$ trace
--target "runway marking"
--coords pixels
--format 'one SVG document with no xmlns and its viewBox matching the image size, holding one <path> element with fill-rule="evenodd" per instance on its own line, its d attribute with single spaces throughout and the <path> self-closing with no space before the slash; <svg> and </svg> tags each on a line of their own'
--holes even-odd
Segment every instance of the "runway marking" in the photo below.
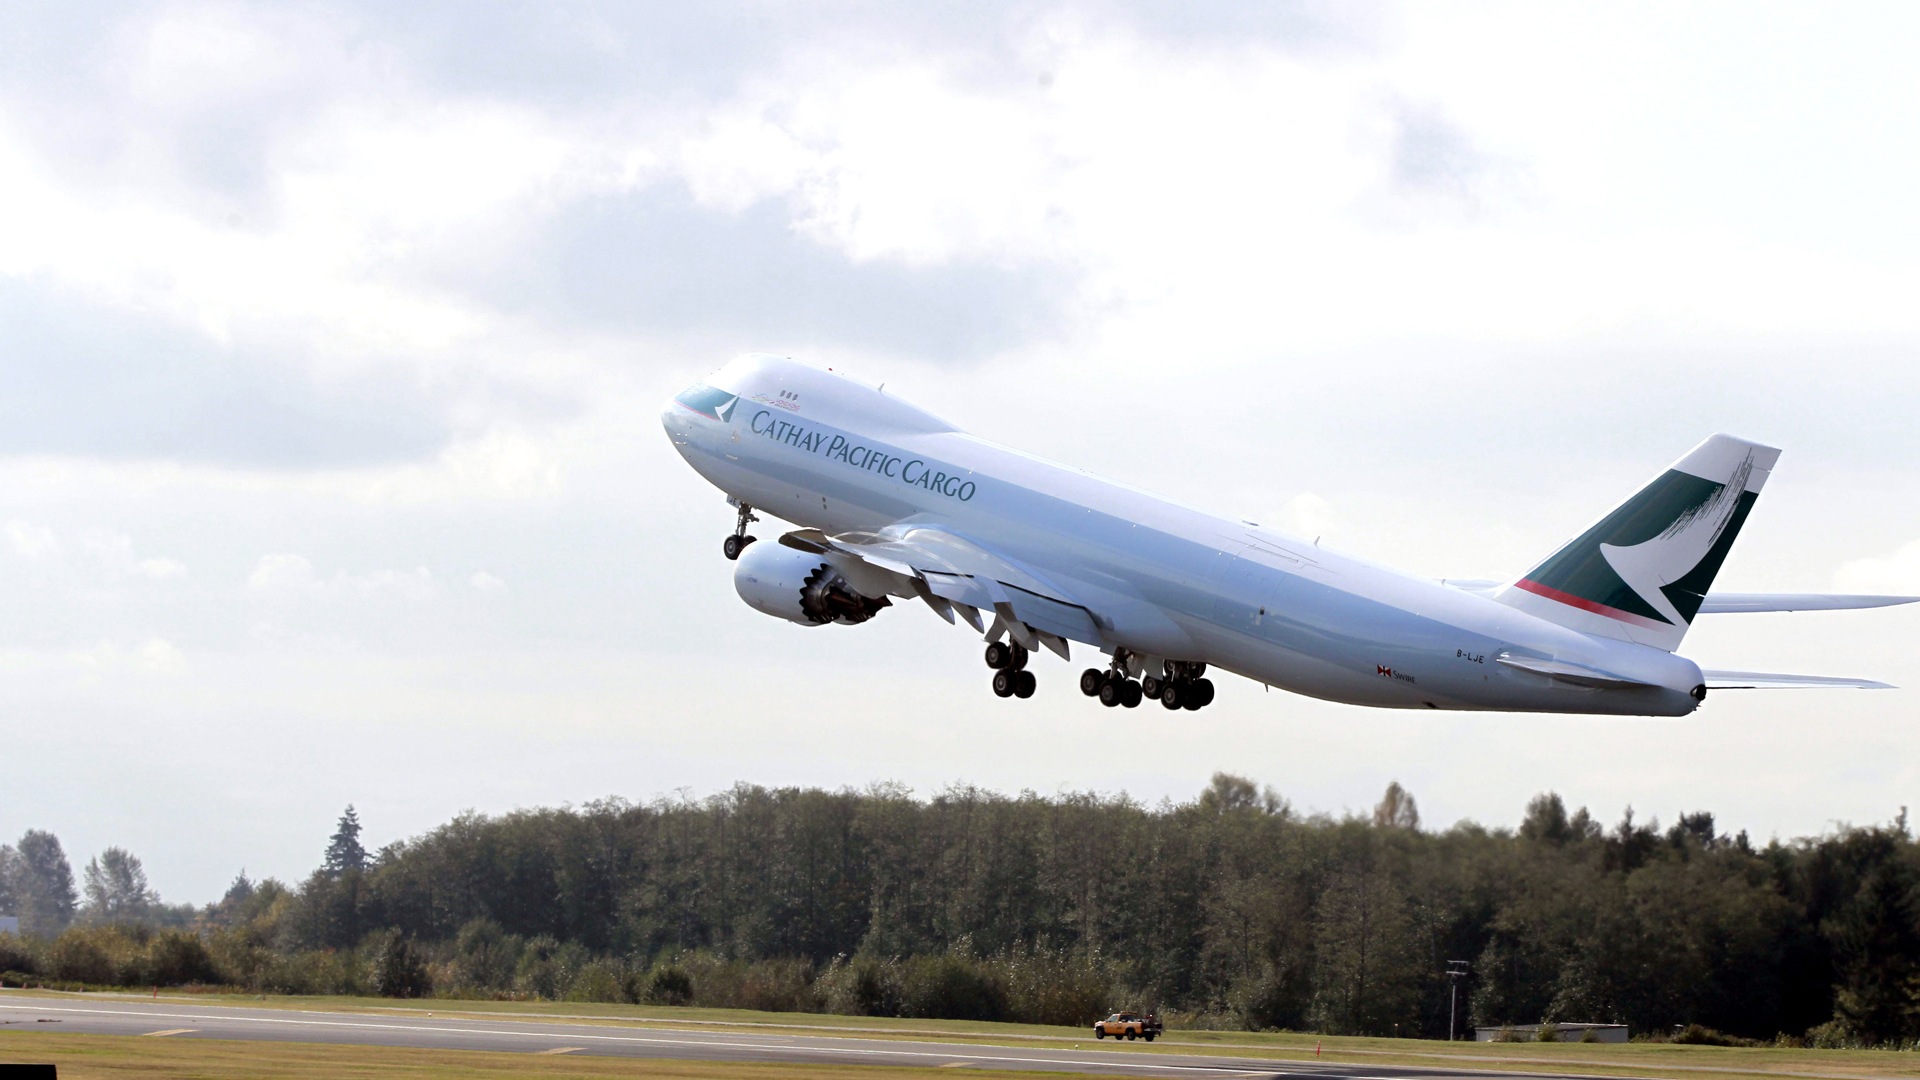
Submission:
<svg viewBox="0 0 1920 1080">
<path fill-rule="evenodd" d="M 954 1068 L 974 1066 L 976 1063 L 972 1061 L 954 1061 L 943 1064 L 937 1067 L 944 1068 Z"/>
<path fill-rule="evenodd" d="M 198 1029 L 188 1028 L 178 1028 L 145 1033 L 145 1037 L 164 1037 L 190 1033 Z"/>
<path fill-rule="evenodd" d="M 582 1051 L 587 1048 L 581 1047 L 560 1047 L 536 1052 L 537 1055 L 544 1056 L 553 1056 L 567 1054 Z"/>
</svg>

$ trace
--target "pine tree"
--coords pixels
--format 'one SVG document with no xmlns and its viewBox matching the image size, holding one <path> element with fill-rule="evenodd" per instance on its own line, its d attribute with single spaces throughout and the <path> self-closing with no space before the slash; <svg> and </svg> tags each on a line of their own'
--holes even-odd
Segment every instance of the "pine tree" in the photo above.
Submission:
<svg viewBox="0 0 1920 1080">
<path fill-rule="evenodd" d="M 21 928 L 26 933 L 52 936 L 65 928 L 72 918 L 77 903 L 72 869 L 56 836 L 44 831 L 28 830 L 19 841 L 14 862 L 13 883 L 20 910 Z"/>
<path fill-rule="evenodd" d="M 121 848 L 111 846 L 90 862 L 84 872 L 84 891 L 87 898 L 87 915 L 95 920 L 108 921 L 138 920 L 146 916 L 159 897 L 150 887 L 140 859 Z"/>
<path fill-rule="evenodd" d="M 354 807 L 350 804 L 341 817 L 326 852 L 322 870 L 331 878 L 337 879 L 349 871 L 364 871 L 368 862 L 366 851 L 359 842 L 361 827 Z"/>
</svg>

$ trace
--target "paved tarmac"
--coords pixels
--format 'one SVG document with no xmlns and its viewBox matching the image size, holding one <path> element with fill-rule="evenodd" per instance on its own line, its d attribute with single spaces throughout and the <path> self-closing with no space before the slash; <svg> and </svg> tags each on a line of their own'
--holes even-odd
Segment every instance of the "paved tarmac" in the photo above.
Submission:
<svg viewBox="0 0 1920 1080">
<path fill-rule="evenodd" d="M 1481 1077 L 1540 1080 L 1557 1075 L 1316 1063 L 1146 1051 L 1144 1044 L 1122 1044 L 1112 1049 L 1065 1048 L 677 1029 L 659 1024 L 587 1023 L 516 1017 L 432 1016 L 416 1012 L 360 1013 L 213 1006 L 94 997 L 46 998 L 0 992 L 0 1030 L 148 1036 L 175 1038 L 294 1042 L 747 1063 L 849 1064 L 1025 1070 L 1137 1077 L 1255 1076 L 1313 1080 L 1459 1080 Z"/>
</svg>

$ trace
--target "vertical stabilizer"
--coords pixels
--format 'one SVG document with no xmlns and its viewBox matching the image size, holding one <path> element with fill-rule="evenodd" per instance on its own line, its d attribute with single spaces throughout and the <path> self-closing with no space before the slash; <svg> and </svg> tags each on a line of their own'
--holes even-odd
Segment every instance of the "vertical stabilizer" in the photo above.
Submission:
<svg viewBox="0 0 1920 1080">
<path fill-rule="evenodd" d="M 1779 449 L 1716 433 L 1579 536 L 1497 594 L 1496 599 L 1533 615 L 1583 632 L 1641 643 L 1672 651 L 1680 644 L 1780 453 Z"/>
</svg>

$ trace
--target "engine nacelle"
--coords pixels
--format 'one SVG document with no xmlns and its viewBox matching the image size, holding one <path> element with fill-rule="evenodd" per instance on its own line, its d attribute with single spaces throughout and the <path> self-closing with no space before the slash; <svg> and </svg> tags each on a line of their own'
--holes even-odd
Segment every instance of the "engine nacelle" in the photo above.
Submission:
<svg viewBox="0 0 1920 1080">
<path fill-rule="evenodd" d="M 852 589 L 845 576 L 827 558 L 769 541 L 749 545 L 736 562 L 733 578 L 736 591 L 746 603 L 757 610 L 808 627 L 834 622 L 851 625 L 865 622 L 891 603 L 885 596 L 867 597 Z"/>
</svg>

